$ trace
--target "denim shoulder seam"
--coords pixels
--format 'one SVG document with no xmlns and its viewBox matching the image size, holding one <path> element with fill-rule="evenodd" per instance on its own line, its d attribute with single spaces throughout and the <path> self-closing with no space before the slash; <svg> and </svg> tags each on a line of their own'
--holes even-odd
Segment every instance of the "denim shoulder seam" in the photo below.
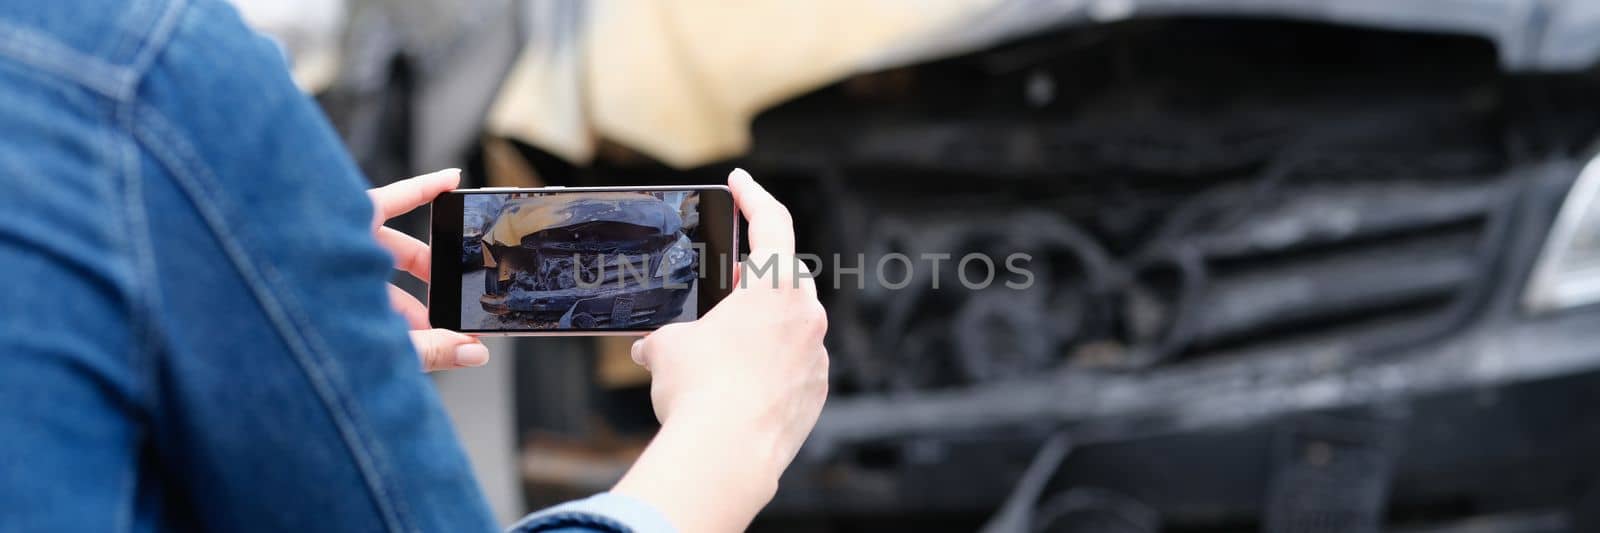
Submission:
<svg viewBox="0 0 1600 533">
<path fill-rule="evenodd" d="M 158 55 L 164 48 L 176 29 L 180 14 L 188 9 L 188 0 L 172 0 L 167 4 L 166 8 L 156 20 L 152 29 L 144 39 L 140 49 L 134 54 L 129 67 L 134 77 L 124 89 L 125 93 L 120 100 L 129 101 L 134 99 L 139 81 Z"/>
<path fill-rule="evenodd" d="M 140 410 L 150 410 L 156 405 L 155 388 L 157 366 L 152 363 L 156 349 L 153 342 L 157 337 L 154 326 L 155 294 L 153 257 L 149 252 L 148 241 L 141 238 L 150 235 L 143 214 L 136 143 L 126 126 L 126 104 L 115 102 L 105 109 L 109 126 L 103 130 L 106 165 L 110 179 L 103 185 L 114 192 L 106 198 L 119 220 L 118 231 L 124 232 L 121 239 L 113 239 L 130 267 L 126 271 L 129 277 L 120 290 L 125 300 L 125 311 L 128 315 L 130 340 L 126 349 L 128 366 L 133 376 L 129 400 Z M 134 531 L 137 503 L 127 498 L 116 511 L 117 531 Z M 132 495 L 138 483 L 137 469 L 129 468 L 121 489 Z M 135 425 L 136 442 L 148 433 L 144 425 Z"/>
<path fill-rule="evenodd" d="M 110 60 L 76 50 L 43 32 L 0 20 L 0 56 L 83 86 L 112 100 L 127 102 L 135 97 L 138 84 L 143 75 L 175 30 L 180 15 L 187 7 L 187 0 L 171 0 L 153 22 L 150 31 L 142 37 L 122 38 L 139 46 L 128 65 L 119 65 Z M 126 48 L 126 42 L 119 42 L 112 51 L 120 55 Z M 131 8 L 137 11 L 147 6 L 147 2 L 139 2 Z"/>
<path fill-rule="evenodd" d="M 147 14 L 151 8 L 158 0 L 129 0 L 126 4 L 130 6 L 128 11 L 119 22 L 121 28 L 134 27 L 143 27 L 147 25 L 139 22 L 148 18 Z M 133 52 L 133 47 L 144 42 L 141 34 L 125 31 L 119 31 L 109 49 L 111 58 L 123 58 L 130 57 Z"/>
<path fill-rule="evenodd" d="M 136 76 L 132 70 L 112 64 L 102 59 L 77 51 L 38 31 L 0 20 L 0 56 L 78 84 L 111 99 L 122 99 L 127 92 L 125 87 L 131 85 Z"/>
<path fill-rule="evenodd" d="M 112 51 L 114 58 L 133 57 L 128 68 L 134 76 L 123 89 L 126 94 L 116 100 L 114 118 L 121 135 L 118 145 L 121 157 L 122 214 L 126 246 L 130 254 L 132 276 L 136 281 L 132 287 L 129 309 L 133 336 L 132 368 L 137 374 L 138 399 L 146 405 L 156 405 L 158 365 L 154 364 L 164 339 L 155 317 L 162 304 L 157 284 L 158 279 L 152 232 L 143 200 L 144 186 L 138 140 L 135 134 L 137 126 L 137 106 L 135 99 L 144 74 L 174 33 L 181 15 L 188 7 L 187 0 L 158 1 L 154 0 L 135 0 L 125 23 L 141 26 L 150 23 L 151 30 L 140 35 L 126 31 Z M 151 16 L 150 8 L 158 3 L 165 8 Z"/>
<path fill-rule="evenodd" d="M 318 363 L 317 353 L 329 354 L 325 344 L 315 337 L 305 320 L 272 289 L 282 281 L 269 264 L 255 264 L 242 241 L 245 236 L 230 231 L 224 215 L 215 207 L 220 197 L 215 191 L 216 178 L 211 169 L 193 152 L 184 135 L 157 110 L 138 104 L 134 112 L 134 136 L 167 170 L 217 240 L 237 272 L 246 282 L 259 307 L 267 316 L 277 334 L 289 348 L 292 356 L 333 421 L 347 449 L 352 456 L 389 531 L 415 531 L 407 523 L 397 501 L 391 497 L 384 468 L 360 430 L 358 409 L 342 394 L 337 382 L 342 381 L 336 370 Z"/>
<path fill-rule="evenodd" d="M 154 406 L 158 404 L 157 389 L 159 366 L 155 363 L 163 338 L 155 315 L 162 305 L 158 282 L 152 232 L 144 202 L 144 179 L 138 141 L 134 136 L 134 107 L 126 103 L 117 103 L 112 118 L 117 126 L 112 135 L 110 150 L 119 158 L 120 212 L 123 249 L 128 255 L 131 283 L 128 290 L 128 309 L 132 336 L 130 366 L 136 377 L 134 395 L 141 406 Z"/>
</svg>

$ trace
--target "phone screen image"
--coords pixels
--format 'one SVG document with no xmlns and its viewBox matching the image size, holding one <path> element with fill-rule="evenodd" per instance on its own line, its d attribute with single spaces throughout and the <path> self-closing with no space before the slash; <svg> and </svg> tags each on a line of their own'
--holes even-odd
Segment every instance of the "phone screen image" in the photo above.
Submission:
<svg viewBox="0 0 1600 533">
<path fill-rule="evenodd" d="M 459 254 L 459 290 L 433 291 L 434 295 L 458 293 L 458 331 L 584 331 L 653 329 L 669 323 L 698 319 L 708 267 L 716 271 L 721 265 L 706 265 L 707 233 L 724 233 L 705 228 L 701 209 L 703 194 L 724 191 L 679 190 L 463 192 L 460 196 Z M 433 285 L 445 283 L 436 270 Z M 432 298 L 430 307 L 446 303 Z M 435 221 L 436 247 L 440 223 Z"/>
</svg>

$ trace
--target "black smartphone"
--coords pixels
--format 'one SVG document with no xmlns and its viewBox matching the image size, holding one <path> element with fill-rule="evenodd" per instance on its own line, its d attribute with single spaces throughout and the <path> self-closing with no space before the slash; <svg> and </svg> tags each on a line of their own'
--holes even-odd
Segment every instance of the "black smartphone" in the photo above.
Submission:
<svg viewBox="0 0 1600 533">
<path fill-rule="evenodd" d="M 669 323 L 696 320 L 728 294 L 737 260 L 738 217 L 730 190 L 724 186 L 655 186 L 651 187 L 521 188 L 462 189 L 443 194 L 431 204 L 432 279 L 429 289 L 429 315 L 432 326 L 481 335 L 641 335 Z"/>
</svg>

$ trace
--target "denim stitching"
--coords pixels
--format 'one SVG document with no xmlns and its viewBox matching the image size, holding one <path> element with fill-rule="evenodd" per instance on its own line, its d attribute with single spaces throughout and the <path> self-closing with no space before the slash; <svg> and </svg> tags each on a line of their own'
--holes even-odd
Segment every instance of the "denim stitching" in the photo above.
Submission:
<svg viewBox="0 0 1600 533">
<path fill-rule="evenodd" d="M 130 402 L 135 411 L 148 411 L 155 402 L 155 365 L 150 362 L 159 350 L 159 333 L 152 312 L 160 306 L 147 214 L 143 204 L 143 185 L 137 141 L 132 138 L 133 124 L 132 110 L 123 99 L 101 94 L 111 100 L 112 106 L 106 106 L 106 123 L 115 125 L 100 130 L 102 139 L 100 153 L 107 159 L 101 166 L 113 180 L 107 182 L 103 195 L 111 206 L 121 197 L 122 218 L 112 231 L 121 230 L 123 238 L 110 239 L 123 255 L 130 259 L 125 279 L 115 289 L 126 300 L 132 340 L 128 362 L 135 375 Z M 150 19 L 155 19 L 154 29 L 146 39 L 131 31 L 121 32 L 112 57 L 121 57 L 131 52 L 147 57 L 152 56 L 162 48 L 170 34 L 183 2 L 168 3 L 165 11 L 155 15 L 148 9 L 154 2 L 137 1 L 124 20 L 136 27 Z M 76 90 L 88 89 L 98 91 L 107 88 L 86 86 L 82 79 L 40 74 L 35 70 L 23 69 L 28 78 L 69 86 Z M 106 67 L 119 69 L 118 77 L 127 76 L 122 90 L 130 99 L 137 86 L 138 74 L 105 62 Z M 100 102 L 88 102 L 78 96 L 88 93 L 66 92 L 64 96 L 86 107 L 100 107 Z M 54 39 L 44 38 L 49 42 L 61 47 Z M 131 500 L 128 509 L 131 518 Z"/>
<path fill-rule="evenodd" d="M 146 275 L 148 254 L 142 251 L 144 243 L 134 241 L 142 234 L 138 229 L 147 227 L 138 204 L 142 196 L 136 165 L 128 165 L 130 158 L 137 163 L 131 140 L 118 141 L 117 135 L 111 140 L 121 155 L 125 171 L 121 173 L 123 184 L 123 226 L 131 240 L 121 246 L 131 253 L 130 277 L 137 281 L 126 289 L 130 331 L 133 338 L 130 349 L 129 364 L 133 374 L 133 402 L 141 406 L 153 406 L 155 394 L 154 380 L 155 365 L 151 363 L 155 350 L 153 321 L 148 310 L 155 309 L 155 286 Z M 126 520 L 120 531 L 132 531 L 135 499 L 127 497 L 118 513 L 119 517 Z M 144 437 L 143 425 L 136 425 L 134 442 L 140 442 Z M 134 476 L 130 475 L 126 493 L 133 494 L 135 489 Z M 116 113 L 120 119 L 124 114 L 119 109 Z M 138 466 L 130 466 L 130 470 L 136 470 Z"/>
<path fill-rule="evenodd" d="M 342 396 L 328 369 L 320 366 L 301 324 L 277 297 L 271 286 L 279 278 L 275 275 L 263 275 L 245 249 L 244 236 L 231 233 L 224 217 L 216 208 L 219 198 L 210 188 L 217 181 L 209 167 L 191 152 L 180 133 L 157 110 L 141 105 L 136 110 L 135 136 L 166 167 L 219 242 L 235 268 L 246 281 L 260 308 L 268 317 L 278 334 L 290 348 L 294 358 L 328 412 L 354 459 L 388 529 L 392 531 L 415 531 L 405 525 L 389 494 L 384 474 L 375 466 L 373 457 L 355 422 L 355 410 Z"/>
<path fill-rule="evenodd" d="M 138 160 L 133 141 L 126 135 L 127 129 L 119 130 L 107 126 L 105 132 L 107 156 L 115 160 L 106 162 L 112 175 L 121 177 L 122 219 L 121 228 L 129 239 L 114 239 L 123 253 L 129 257 L 128 279 L 121 291 L 126 299 L 126 311 L 130 317 L 129 330 L 132 340 L 129 349 L 128 364 L 134 375 L 131 402 L 143 410 L 154 405 L 154 365 L 150 364 L 153 354 L 154 325 L 150 310 L 154 309 L 150 296 L 156 294 L 155 285 L 145 274 L 154 268 L 146 269 L 144 259 L 149 257 L 138 238 L 140 228 L 146 227 L 140 203 L 142 198 L 137 165 Z M 116 523 L 120 524 L 119 531 L 132 531 L 134 527 L 136 498 L 125 498 L 118 507 Z M 137 461 L 129 467 L 124 489 L 126 494 L 134 494 L 137 489 Z M 125 126 L 125 106 L 118 104 L 111 112 L 114 116 L 110 122 Z M 145 426 L 136 423 L 134 442 L 141 442 L 145 436 Z"/>
<path fill-rule="evenodd" d="M 56 94 L 72 104 L 87 109 L 93 109 L 105 97 L 90 92 L 82 85 L 29 68 L 25 65 L 8 62 L 0 62 L 0 73 L 16 76 L 61 90 Z M 72 256 L 55 247 L 62 245 L 58 242 L 46 242 L 37 251 L 59 259 L 70 260 Z M 6 171 L 19 176 L 31 175 L 29 171 L 7 165 Z M 105 289 L 112 291 L 122 290 L 115 284 L 122 280 L 113 279 L 105 282 Z M 103 190 L 99 192 L 108 199 L 115 198 L 115 190 L 108 192 Z M 8 234 L 0 228 L 0 239 L 8 238 Z M 85 269 L 84 274 L 92 276 L 97 272 Z M 97 283 L 105 280 L 95 279 Z"/>
<path fill-rule="evenodd" d="M 137 1 L 134 8 L 139 16 L 133 17 L 135 24 L 154 17 L 153 29 L 143 38 L 133 38 L 122 44 L 117 57 L 130 53 L 134 56 L 131 70 L 136 77 L 126 87 L 126 100 L 117 105 L 116 121 L 123 134 L 124 196 L 128 248 L 132 251 L 134 276 L 138 282 L 135 287 L 141 289 L 132 299 L 136 304 L 131 313 L 138 349 L 134 370 L 143 378 L 141 400 L 154 406 L 158 367 L 153 362 L 160 350 L 163 338 L 153 311 L 161 308 L 161 302 L 152 233 L 144 203 L 144 184 L 137 140 L 133 137 L 136 126 L 135 106 L 130 102 L 137 95 L 145 70 L 165 48 L 181 14 L 188 12 L 185 0 L 165 2 L 165 9 L 153 15 L 147 14 L 154 1 Z"/>
<path fill-rule="evenodd" d="M 179 14 L 187 12 L 187 0 L 173 0 L 167 4 L 167 8 L 157 19 L 153 28 L 144 40 L 144 45 L 135 55 L 129 67 L 135 77 L 124 89 L 126 93 L 124 98 L 130 100 L 135 97 L 139 81 L 148 67 L 152 64 L 159 53 L 164 50 L 168 40 L 175 30 L 179 19 Z"/>
<path fill-rule="evenodd" d="M 131 324 L 135 334 L 135 352 L 132 361 L 133 370 L 139 379 L 136 383 L 139 401 L 145 405 L 154 405 L 156 401 L 157 366 L 154 361 L 161 348 L 161 335 L 154 312 L 162 306 L 153 250 L 153 244 L 144 195 L 145 188 L 137 142 L 132 136 L 134 129 L 133 108 L 126 104 L 119 104 L 115 112 L 115 121 L 121 129 L 116 139 L 121 154 L 125 245 L 131 255 L 131 273 L 134 283 L 129 292 Z"/>
<path fill-rule="evenodd" d="M 63 45 L 36 31 L 0 20 L 0 55 L 74 82 L 112 99 L 122 99 L 122 95 L 133 76 L 129 70 L 108 63 L 98 58 L 84 54 Z"/>
<path fill-rule="evenodd" d="M 381 481 L 391 478 L 386 454 L 380 442 L 372 439 L 362 439 L 361 443 L 368 444 L 363 449 L 374 476 L 379 480 L 374 488 L 378 497 L 389 503 L 398 523 L 411 523 L 405 500 L 391 498 L 388 484 Z M 293 321 L 311 348 L 312 353 L 330 354 L 334 353 L 303 313 L 298 312 L 292 301 L 286 300 L 280 304 L 285 307 L 288 318 Z M 343 406 L 349 418 L 349 428 L 340 428 L 364 437 L 361 428 L 367 426 L 353 398 L 339 392 L 348 389 L 342 386 L 335 389 L 335 397 Z M 269 285 L 281 287 L 288 285 L 270 262 L 264 262 L 259 265 Z M 330 365 L 322 368 L 330 382 L 341 384 L 347 383 L 338 365 Z"/>
<path fill-rule="evenodd" d="M 23 67 L 29 64 L 25 61 L 6 64 L 5 72 L 59 90 L 58 95 L 73 105 L 80 106 L 87 112 L 114 115 L 114 110 L 108 108 L 106 97 L 85 91 L 93 89 L 73 80 Z M 119 176 L 124 148 L 130 145 L 116 128 L 106 127 L 97 130 L 96 153 L 98 157 L 100 171 L 113 178 Z M 111 520 L 117 531 L 131 531 L 135 520 L 135 498 L 129 497 L 122 501 Z M 139 315 L 132 309 L 136 304 L 134 280 L 115 276 L 107 288 L 128 301 L 130 317 Z M 133 495 L 137 484 L 137 465 L 130 465 L 120 472 L 117 483 L 123 494 Z M 149 405 L 141 392 L 148 386 L 136 379 L 129 403 L 135 412 L 145 410 Z M 114 180 L 96 181 L 98 186 L 97 196 L 113 203 L 119 192 Z M 130 366 L 137 367 L 141 356 L 137 341 L 128 356 Z M 120 256 L 126 256 L 128 245 L 112 237 L 110 246 L 116 246 Z M 135 440 L 142 438 L 144 427 L 135 425 Z M 7 166 L 7 171 L 17 175 L 26 175 L 25 171 Z M 135 326 L 129 329 L 137 340 L 139 327 Z M 117 230 L 111 228 L 103 228 L 108 237 Z M 136 274 L 130 271 L 114 271 L 115 274 Z M 111 224 L 127 228 L 127 224 Z"/>
<path fill-rule="evenodd" d="M 87 92 L 83 84 L 26 68 L 9 71 L 33 81 L 62 90 L 57 94 L 72 105 L 82 107 L 87 112 L 103 116 L 109 124 L 115 120 L 115 108 L 105 96 Z M 96 143 L 97 171 L 111 178 L 121 177 L 123 148 L 129 145 L 114 126 L 96 129 Z M 116 293 L 126 301 L 129 307 L 123 311 L 136 318 L 137 312 L 133 309 L 137 304 L 135 274 L 131 268 L 113 270 L 113 279 L 106 288 Z M 119 524 L 118 531 L 131 531 L 135 518 L 135 501 L 131 497 L 124 500 L 112 520 L 112 524 Z M 128 226 L 119 220 L 100 228 L 117 252 L 111 260 L 119 260 L 130 255 L 129 245 L 111 236 L 120 228 Z M 115 179 L 94 182 L 96 198 L 113 205 L 121 192 Z M 127 403 L 132 411 L 138 412 L 147 410 L 150 405 L 142 392 L 147 386 L 136 378 Z M 125 494 L 133 494 L 137 483 L 136 465 L 129 465 L 128 469 L 117 473 L 122 476 L 117 482 Z M 142 358 L 138 344 L 139 328 L 135 324 L 129 331 L 136 341 L 129 351 L 128 360 L 130 367 L 137 368 Z M 136 441 L 144 428 L 135 425 Z"/>
<path fill-rule="evenodd" d="M 113 63 L 118 63 L 128 56 L 131 49 L 143 41 L 142 36 L 148 33 L 142 31 L 148 24 L 149 13 L 152 1 L 138 0 L 130 0 L 128 10 L 116 22 L 117 33 L 109 55 L 105 56 Z"/>
</svg>

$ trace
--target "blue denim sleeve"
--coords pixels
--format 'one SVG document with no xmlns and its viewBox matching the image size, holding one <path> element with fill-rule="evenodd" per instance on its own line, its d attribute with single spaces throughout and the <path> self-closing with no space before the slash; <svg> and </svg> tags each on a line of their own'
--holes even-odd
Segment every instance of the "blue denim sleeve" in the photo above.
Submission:
<svg viewBox="0 0 1600 533">
<path fill-rule="evenodd" d="M 360 172 L 315 104 L 294 86 L 279 48 L 248 30 L 229 4 L 208 0 L 144 0 L 167 14 L 168 37 L 151 52 L 125 107 L 126 130 L 142 152 L 136 172 L 149 242 L 145 269 L 152 328 L 156 331 L 156 404 L 150 420 L 153 452 L 164 468 L 156 473 L 183 490 L 172 496 L 205 503 L 194 510 L 205 529 L 245 533 L 257 531 L 493 531 L 497 528 L 455 433 L 408 337 L 405 321 L 391 308 L 386 286 L 395 264 L 372 236 L 373 209 Z"/>
<path fill-rule="evenodd" d="M 294 87 L 279 48 L 248 30 L 231 6 L 218 0 L 53 0 L 49 2 L 0 2 L 0 185 L 0 276 L 16 280 L 0 303 L 0 531 L 226 531 L 233 533 L 292 531 L 490 532 L 498 529 L 450 424 L 384 287 L 395 265 L 372 236 L 373 210 L 361 174 L 313 102 Z"/>
<path fill-rule="evenodd" d="M 603 493 L 588 498 L 558 505 L 529 515 L 511 527 L 508 533 L 587 533 L 594 532 L 617 533 L 662 533 L 676 531 L 662 514 L 646 503 L 630 497 L 613 493 Z"/>
</svg>

